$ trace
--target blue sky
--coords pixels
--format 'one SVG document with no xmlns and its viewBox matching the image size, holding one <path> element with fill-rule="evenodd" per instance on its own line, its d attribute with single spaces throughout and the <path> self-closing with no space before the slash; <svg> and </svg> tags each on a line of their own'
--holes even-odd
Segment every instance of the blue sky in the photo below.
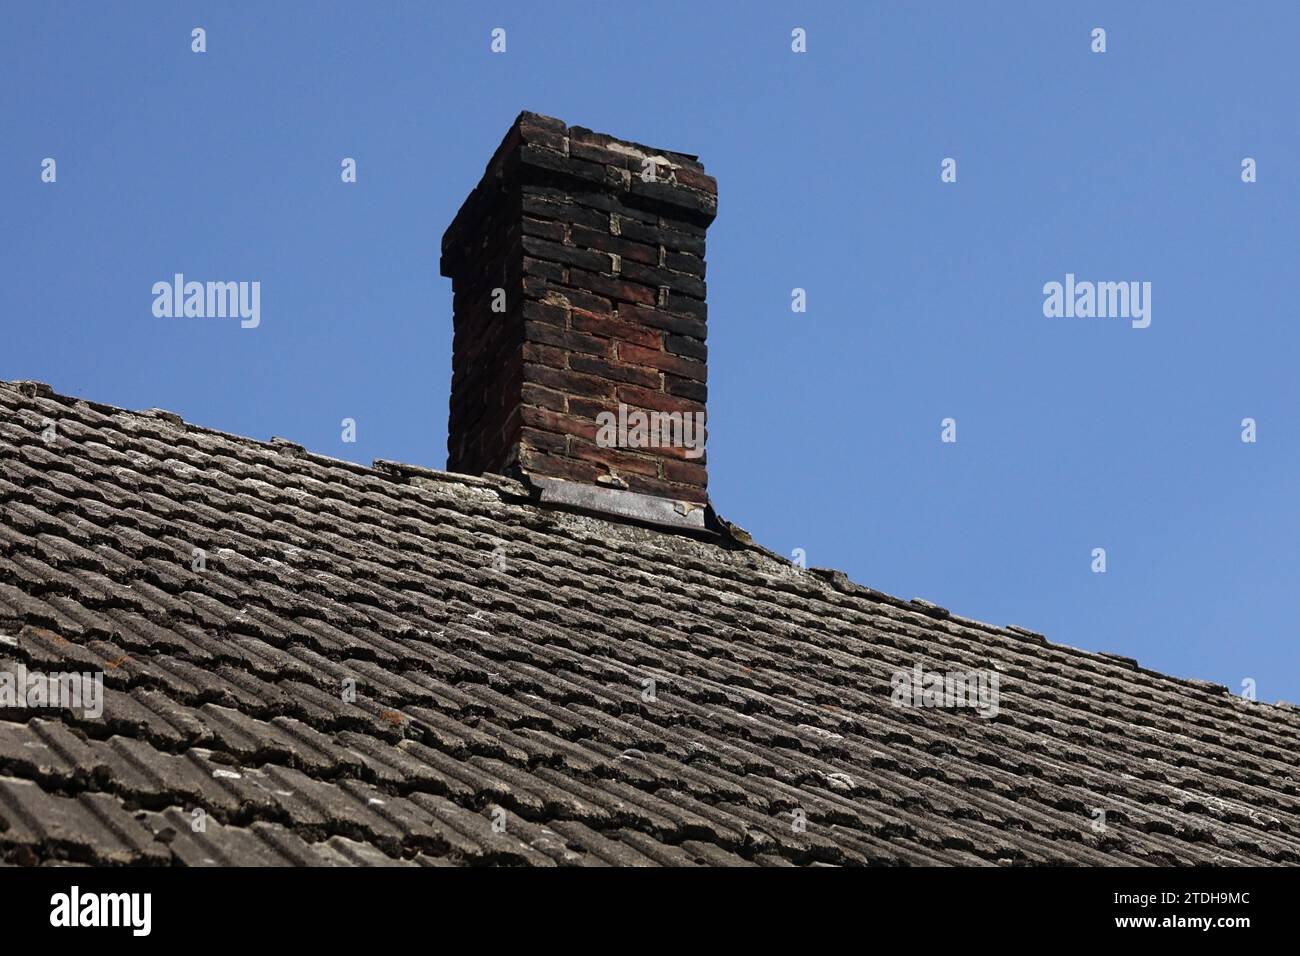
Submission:
<svg viewBox="0 0 1300 956">
<path fill-rule="evenodd" d="M 202 425 L 265 439 L 278 434 L 335 457 L 445 465 L 452 301 L 436 259 L 441 235 L 514 117 L 523 108 L 655 146 L 699 154 L 719 183 L 719 216 L 709 234 L 710 492 L 716 507 L 766 545 L 896 595 L 924 597 L 971 618 L 1030 627 L 1059 642 L 1136 657 L 1145 667 L 1240 686 L 1253 677 L 1261 700 L 1300 699 L 1297 483 L 1300 479 L 1296 288 L 1300 4 L 1274 3 L 516 3 L 262 3 L 11 4 L 0 40 L 0 208 L 8 239 L 0 266 L 0 379 L 42 379 L 62 392 L 133 408 L 164 407 Z M 260 280 L 262 324 L 153 317 L 151 286 L 178 271 L 197 279 Z M 1096 281 L 1150 281 L 1152 323 L 1044 317 L 1042 285 L 1069 274 Z M 342 157 L 357 158 L 358 183 L 340 183 Z M 493 27 L 507 29 L 507 53 L 488 51 Z M 807 29 L 808 53 L 790 52 L 792 28 Z M 942 158 L 957 159 L 957 183 L 940 183 Z M 808 313 L 791 313 L 792 288 L 807 289 Z M 343 417 L 357 419 L 357 444 L 340 442 Z M 208 52 L 191 53 L 190 30 L 206 28 Z M 57 159 L 57 183 L 40 182 L 42 158 Z M 940 442 L 940 421 L 957 419 L 957 443 Z M 1092 28 L 1107 29 L 1107 52 L 1090 52 Z M 1241 442 L 1242 418 L 1257 419 L 1258 442 Z M 1257 160 L 1258 182 L 1241 182 L 1242 158 Z M 1095 547 L 1107 549 L 1107 573 L 1091 572 Z"/>
</svg>

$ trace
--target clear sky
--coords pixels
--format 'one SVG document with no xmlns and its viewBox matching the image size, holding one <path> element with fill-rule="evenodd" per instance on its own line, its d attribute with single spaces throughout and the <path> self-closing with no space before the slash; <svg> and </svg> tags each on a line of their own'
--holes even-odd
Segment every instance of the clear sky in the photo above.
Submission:
<svg viewBox="0 0 1300 956">
<path fill-rule="evenodd" d="M 438 275 L 439 238 L 516 114 L 523 108 L 659 147 L 698 154 L 719 183 L 719 215 L 709 234 L 710 492 L 717 509 L 769 547 L 905 598 L 921 596 L 972 618 L 1033 628 L 1057 642 L 1136 657 L 1144 666 L 1241 688 L 1252 677 L 1261 700 L 1300 699 L 1298 516 L 1300 401 L 1296 304 L 1300 154 L 1300 3 L 937 3 L 275 3 L 7 4 L 0 41 L 0 215 L 6 237 L 0 265 L 0 378 L 45 380 L 61 392 L 132 408 L 163 407 L 202 425 L 265 439 L 277 434 L 336 457 L 444 466 L 451 337 L 450 283 Z M 154 317 L 151 287 L 179 272 L 196 279 L 261 281 L 261 324 Z M 1150 327 L 1121 319 L 1044 317 L 1043 285 L 1082 280 L 1151 282 Z M 357 183 L 340 182 L 341 158 L 357 159 Z M 357 420 L 357 443 L 341 442 L 342 418 Z M 791 312 L 793 288 L 807 289 L 807 313 Z M 206 29 L 207 53 L 191 52 L 192 28 Z M 956 159 L 957 182 L 940 182 L 940 162 Z M 791 52 L 793 28 L 807 30 L 807 53 Z M 506 29 L 506 53 L 489 51 L 494 27 Z M 1106 53 L 1092 53 L 1092 28 L 1106 29 Z M 41 182 L 43 158 L 56 159 L 57 182 Z M 941 442 L 942 419 L 956 419 L 956 443 Z M 1242 182 L 1243 158 L 1256 160 L 1257 183 Z M 1257 420 L 1257 442 L 1241 441 L 1245 417 Z M 1106 549 L 1106 573 L 1092 571 L 1094 548 Z"/>
</svg>

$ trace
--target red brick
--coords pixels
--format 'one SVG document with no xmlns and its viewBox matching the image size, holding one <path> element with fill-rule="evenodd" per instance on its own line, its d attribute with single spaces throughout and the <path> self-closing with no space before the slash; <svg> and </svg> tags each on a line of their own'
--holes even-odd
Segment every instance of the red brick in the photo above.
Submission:
<svg viewBox="0 0 1300 956">
<path fill-rule="evenodd" d="M 609 214 L 593 210 L 574 204 L 566 198 L 562 200 L 539 195 L 526 188 L 522 197 L 522 210 L 534 217 L 556 221 L 568 224 L 578 224 L 597 229 L 608 229 Z"/>
<path fill-rule="evenodd" d="M 707 386 L 702 382 L 679 378 L 671 375 L 664 375 L 664 390 L 671 395 L 678 396 L 701 402 L 707 402 Z"/>
<path fill-rule="evenodd" d="M 707 319 L 707 308 L 702 298 L 692 298 L 669 289 L 657 299 L 657 305 L 661 310 L 681 314 L 703 321 Z"/>
<path fill-rule="evenodd" d="M 554 282 L 563 282 L 566 277 L 566 267 L 556 262 L 550 262 L 525 256 L 522 261 L 522 275 Z"/>
<path fill-rule="evenodd" d="M 705 254 L 705 243 L 703 238 L 690 235 L 671 229 L 664 228 L 657 231 L 660 243 L 667 249 L 691 254 L 703 258 Z"/>
<path fill-rule="evenodd" d="M 617 254 L 626 260 L 638 262 L 651 266 L 657 266 L 659 260 L 658 247 L 631 241 L 599 231 L 575 225 L 571 231 L 571 240 L 574 245 L 604 252 Z"/>
<path fill-rule="evenodd" d="M 672 499 L 703 503 L 708 501 L 707 493 L 703 487 L 697 487 L 634 474 L 625 476 L 630 490 L 645 494 Z"/>
<path fill-rule="evenodd" d="M 651 477 L 658 477 L 660 473 L 659 465 L 656 459 L 635 454 L 631 451 L 617 448 L 605 448 L 576 439 L 570 445 L 570 454 L 575 457 L 603 464 L 616 471 L 621 475 L 628 474 L 638 474 Z"/>
<path fill-rule="evenodd" d="M 524 234 L 559 243 L 564 241 L 566 228 L 563 222 L 536 219 L 525 217 L 522 221 L 522 229 Z"/>
<path fill-rule="evenodd" d="M 570 369 L 597 376 L 611 381 L 637 385 L 644 387 L 655 388 L 661 386 L 661 377 L 653 369 L 576 354 L 570 356 Z"/>
<path fill-rule="evenodd" d="M 559 434 L 573 435 L 595 442 L 597 427 L 594 421 L 551 411 L 547 409 L 525 405 L 520 407 L 524 427 L 534 428 Z"/>
<path fill-rule="evenodd" d="M 648 389 L 631 386 L 618 386 L 616 394 L 617 399 L 627 405 L 648 410 L 667 411 L 698 412 L 702 413 L 706 410 L 704 405 L 678 396 L 674 396 L 662 391 Z"/>
<path fill-rule="evenodd" d="M 569 312 L 562 306 L 532 301 L 526 301 L 523 306 L 523 317 L 526 322 L 537 322 L 562 328 L 566 326 Z"/>
<path fill-rule="evenodd" d="M 526 342 L 522 347 L 522 353 L 524 361 L 548 366 L 557 369 L 562 369 L 566 368 L 568 356 L 564 350 L 539 344 L 535 342 Z"/>
<path fill-rule="evenodd" d="M 536 144 L 561 153 L 568 152 L 568 141 L 563 129 L 559 130 L 543 128 L 531 122 L 521 122 L 518 126 L 521 140 L 526 143 Z"/>
<path fill-rule="evenodd" d="M 674 334 L 691 336 L 702 340 L 706 339 L 707 327 L 704 322 L 693 318 L 678 316 L 653 308 L 648 308 L 632 305 L 620 304 L 618 311 L 618 319 L 667 331 Z"/>
<path fill-rule="evenodd" d="M 524 335 L 526 342 L 537 342 L 558 349 L 603 357 L 612 358 L 612 343 L 608 339 L 576 331 L 566 330 L 543 324 L 525 323 Z"/>
<path fill-rule="evenodd" d="M 620 342 L 617 346 L 618 357 L 620 361 L 659 369 L 687 379 L 698 381 L 706 381 L 707 367 L 704 363 L 690 360 L 667 352 L 654 350 L 635 345 Z"/>
<path fill-rule="evenodd" d="M 523 248 L 528 255 L 538 258 L 596 272 L 612 272 L 610 258 L 608 254 L 548 241 L 525 235 L 522 241 Z"/>
<path fill-rule="evenodd" d="M 706 285 L 700 278 L 634 262 L 633 260 L 623 263 L 620 274 L 631 280 L 650 286 L 667 288 L 672 292 L 698 299 L 705 299 Z"/>
<path fill-rule="evenodd" d="M 707 362 L 707 345 L 695 338 L 684 336 L 668 336 L 664 341 L 664 349 L 669 352 L 687 357 L 703 362 Z"/>
<path fill-rule="evenodd" d="M 673 271 L 685 273 L 703 279 L 706 274 L 706 262 L 701 258 L 691 254 L 669 251 L 665 251 L 663 265 L 664 267 Z"/>
<path fill-rule="evenodd" d="M 601 336 L 609 337 L 648 348 L 657 349 L 661 346 L 664 337 L 662 332 L 618 319 L 594 315 L 580 310 L 574 310 L 571 314 L 571 324 L 573 329 Z"/>
<path fill-rule="evenodd" d="M 703 487 L 707 485 L 707 468 L 696 461 L 663 460 L 662 465 L 663 477 L 671 481 Z"/>
<path fill-rule="evenodd" d="M 582 374 L 569 370 L 558 370 L 535 364 L 525 364 L 524 371 L 526 380 L 559 391 L 563 391 L 569 394 L 592 398 L 604 397 L 613 398 L 618 383 L 597 375 Z"/>
<path fill-rule="evenodd" d="M 638 175 L 631 178 L 630 191 L 634 197 L 642 197 L 653 202 L 658 207 L 670 206 L 682 210 L 682 216 L 690 216 L 701 222 L 711 221 L 717 213 L 717 199 L 716 194 L 685 187 L 679 183 L 675 184 L 662 180 L 647 181 Z"/>
<path fill-rule="evenodd" d="M 707 434 L 707 428 L 702 439 L 696 431 L 692 432 L 692 443 L 694 447 L 688 449 L 684 446 L 668 445 L 662 445 L 653 449 L 658 454 L 665 459 L 673 459 L 704 464 L 706 460 Z"/>
<path fill-rule="evenodd" d="M 570 155 L 592 162 L 596 162 L 608 166 L 623 168 L 627 167 L 629 157 L 606 147 L 594 141 L 583 141 L 573 137 L 571 132 L 569 147 Z"/>
<path fill-rule="evenodd" d="M 678 182 L 683 185 L 717 197 L 717 184 L 716 179 L 700 170 L 696 170 L 686 166 L 682 166 L 674 171 Z"/>
<path fill-rule="evenodd" d="M 524 295 L 531 299 L 552 304 L 566 304 L 597 314 L 611 314 L 613 306 L 608 298 L 566 285 L 561 285 L 526 276 L 523 281 Z"/>
<path fill-rule="evenodd" d="M 567 454 L 569 439 L 568 435 L 524 427 L 520 429 L 520 439 L 526 446 L 545 452 L 563 455 Z"/>
<path fill-rule="evenodd" d="M 570 271 L 570 281 L 603 297 L 620 302 L 638 303 L 644 305 L 655 305 L 657 301 L 657 290 L 649 286 L 607 277 L 588 272 L 584 272 L 575 268 Z"/>
<path fill-rule="evenodd" d="M 600 413 L 607 412 L 617 415 L 618 404 L 609 400 L 591 399 L 574 396 L 569 396 L 567 400 L 567 412 L 572 415 L 595 420 Z"/>
<path fill-rule="evenodd" d="M 597 463 L 543 453 L 524 446 L 520 454 L 521 464 L 527 472 L 541 476 L 559 478 L 591 484 L 595 484 L 598 477 L 607 474 L 607 469 Z"/>
<path fill-rule="evenodd" d="M 526 382 L 520 386 L 522 402 L 529 405 L 534 405 L 560 412 L 569 412 L 567 398 L 564 393 Z"/>
<path fill-rule="evenodd" d="M 564 155 L 556 149 L 524 143 L 518 151 L 519 161 L 530 166 L 582 180 L 597 186 L 604 186 L 606 182 L 606 169 L 604 165 Z"/>
</svg>

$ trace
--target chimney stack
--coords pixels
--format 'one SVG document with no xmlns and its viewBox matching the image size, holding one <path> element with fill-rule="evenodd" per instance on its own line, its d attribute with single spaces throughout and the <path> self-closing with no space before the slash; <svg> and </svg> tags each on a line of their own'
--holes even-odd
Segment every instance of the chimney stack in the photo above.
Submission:
<svg viewBox="0 0 1300 956">
<path fill-rule="evenodd" d="M 469 474 L 494 473 L 524 475 L 571 503 L 616 500 L 607 510 L 660 510 L 671 501 L 681 515 L 708 501 L 702 427 L 706 400 L 705 232 L 716 213 L 716 183 L 695 156 L 645 147 L 525 111 L 517 118 L 444 236 L 440 272 L 453 283 L 454 336 L 448 470 Z"/>
</svg>

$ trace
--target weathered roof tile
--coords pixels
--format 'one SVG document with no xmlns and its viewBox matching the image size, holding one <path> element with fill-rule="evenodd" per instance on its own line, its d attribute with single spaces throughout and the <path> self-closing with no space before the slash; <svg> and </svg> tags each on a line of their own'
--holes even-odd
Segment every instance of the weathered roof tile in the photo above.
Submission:
<svg viewBox="0 0 1300 956">
<path fill-rule="evenodd" d="M 1024 628 L 983 625 L 923 600 L 906 601 L 854 584 L 837 571 L 800 569 L 752 544 L 742 533 L 698 539 L 540 507 L 513 479 L 477 478 L 382 462 L 372 468 L 195 427 L 167 414 L 129 412 L 0 382 L 0 668 L 103 673 L 104 712 L 19 706 L 0 709 L 0 863 L 250 865 L 738 865 L 1086 863 L 1300 863 L 1300 710 L 1235 699 L 1221 686 L 1157 675 L 1128 658 L 1059 646 Z M 915 667 L 998 673 L 999 714 L 894 706 L 891 678 Z M 46 420 L 60 423 L 54 443 L 41 437 Z"/>
</svg>

